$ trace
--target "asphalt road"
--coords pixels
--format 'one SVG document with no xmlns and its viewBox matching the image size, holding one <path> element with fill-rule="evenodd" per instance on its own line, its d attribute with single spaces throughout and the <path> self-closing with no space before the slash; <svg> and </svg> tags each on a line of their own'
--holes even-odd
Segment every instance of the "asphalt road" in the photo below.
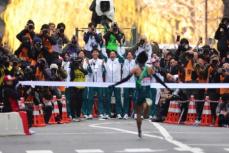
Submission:
<svg viewBox="0 0 229 153">
<path fill-rule="evenodd" d="M 143 138 L 141 139 L 137 138 L 135 120 L 122 120 L 114 119 L 103 121 L 93 119 L 95 120 L 90 120 L 62 125 L 54 125 L 41 128 L 32 128 L 36 133 L 30 136 L 18 136 L 0 137 L 0 153 L 78 153 L 123 153 L 127 152 L 134 153 L 143 152 L 141 153 L 156 152 L 176 153 L 181 152 L 204 153 L 224 153 L 229 152 L 229 128 L 199 127 L 176 125 L 172 125 L 160 123 L 152 123 L 147 120 L 144 120 L 143 127 Z"/>
</svg>

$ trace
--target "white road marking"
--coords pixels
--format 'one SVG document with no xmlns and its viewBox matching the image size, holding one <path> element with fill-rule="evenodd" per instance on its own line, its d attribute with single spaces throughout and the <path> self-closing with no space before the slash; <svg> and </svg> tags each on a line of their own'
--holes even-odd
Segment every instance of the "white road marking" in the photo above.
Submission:
<svg viewBox="0 0 229 153">
<path fill-rule="evenodd" d="M 126 149 L 122 151 L 117 151 L 115 152 L 126 153 L 148 153 L 159 152 L 163 152 L 167 150 L 161 150 L 157 149 L 159 150 L 154 150 L 147 148 L 139 148 L 137 149 Z"/>
<path fill-rule="evenodd" d="M 82 133 L 76 132 L 71 132 L 65 133 L 67 132 L 61 133 L 62 132 L 57 133 L 52 132 L 48 133 L 36 133 L 36 135 L 44 136 L 55 135 L 59 135 L 57 136 L 62 135 L 97 135 L 112 134 L 116 134 L 121 132 L 80 132 Z"/>
<path fill-rule="evenodd" d="M 201 146 L 214 147 L 228 147 L 229 145 L 229 144 L 189 144 L 187 145 L 196 146 Z"/>
<path fill-rule="evenodd" d="M 133 131 L 122 129 L 111 127 L 105 127 L 100 125 L 104 125 L 115 124 L 113 123 L 101 123 L 99 124 L 95 124 L 89 125 L 90 127 L 103 129 L 107 129 L 121 132 L 130 134 L 137 135 L 138 133 Z M 153 138 L 163 139 L 163 137 L 150 134 L 143 134 L 143 136 L 145 136 Z"/>
<path fill-rule="evenodd" d="M 99 149 L 82 149 L 80 150 L 74 150 L 78 153 L 103 153 L 105 152 Z"/>
<path fill-rule="evenodd" d="M 224 148 L 224 150 L 229 152 L 229 148 Z"/>
<path fill-rule="evenodd" d="M 54 153 L 50 150 L 28 150 L 30 151 L 26 151 L 26 153 Z"/>
<path fill-rule="evenodd" d="M 176 146 L 178 147 L 173 149 L 176 149 L 174 150 L 181 151 L 188 151 L 194 153 L 204 153 L 204 151 L 202 149 L 198 148 L 194 148 L 188 145 L 183 143 L 176 140 L 174 140 L 174 139 L 164 127 L 159 124 L 154 122 L 149 122 L 155 126 L 165 139 L 167 141 L 170 143 L 175 145 Z"/>
</svg>

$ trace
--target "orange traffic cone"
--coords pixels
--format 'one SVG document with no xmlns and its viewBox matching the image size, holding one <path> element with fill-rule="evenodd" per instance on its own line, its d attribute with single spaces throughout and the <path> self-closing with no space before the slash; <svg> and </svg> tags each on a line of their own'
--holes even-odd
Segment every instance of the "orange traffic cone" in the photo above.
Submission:
<svg viewBox="0 0 229 153">
<path fill-rule="evenodd" d="M 164 122 L 167 123 L 174 124 L 178 124 L 179 119 L 181 111 L 179 106 L 178 103 L 179 102 L 174 101 L 170 101 L 170 104 L 168 113 L 166 118 Z"/>
<path fill-rule="evenodd" d="M 219 115 L 216 116 L 215 127 L 219 127 Z M 219 107 L 219 106 L 223 101 L 222 102 L 222 97 L 220 97 L 219 102 L 217 107 Z"/>
<path fill-rule="evenodd" d="M 32 108 L 34 108 L 33 113 L 33 125 L 31 126 L 36 127 L 42 127 L 46 126 L 46 125 L 44 121 L 43 110 L 41 114 L 40 112 L 40 106 L 33 105 L 35 106 Z"/>
<path fill-rule="evenodd" d="M 93 118 L 97 118 L 98 106 L 98 99 L 97 95 L 94 99 L 94 101 L 92 113 Z"/>
<path fill-rule="evenodd" d="M 212 118 L 210 104 L 209 96 L 206 96 L 203 110 L 202 112 L 201 123 L 202 126 L 208 126 L 212 125 Z"/>
<path fill-rule="evenodd" d="M 68 116 L 67 112 L 66 99 L 64 95 L 62 95 L 62 100 L 61 98 L 62 106 L 62 121 L 63 123 L 67 123 L 71 122 L 71 120 Z"/>
<path fill-rule="evenodd" d="M 189 105 L 187 117 L 185 123 L 187 125 L 193 125 L 195 122 L 197 116 L 196 109 L 195 100 L 193 95 L 192 94 L 190 100 Z"/>
<path fill-rule="evenodd" d="M 53 96 L 52 102 L 54 105 L 54 111 L 53 109 L 52 114 L 49 120 L 49 124 L 57 124 L 56 119 L 55 121 L 56 116 L 57 112 L 56 114 L 57 109 L 55 105 L 55 102 L 57 102 L 57 100 L 56 96 Z M 58 111 L 59 113 L 59 108 Z M 58 106 L 57 105 L 57 107 L 58 107 Z"/>
</svg>

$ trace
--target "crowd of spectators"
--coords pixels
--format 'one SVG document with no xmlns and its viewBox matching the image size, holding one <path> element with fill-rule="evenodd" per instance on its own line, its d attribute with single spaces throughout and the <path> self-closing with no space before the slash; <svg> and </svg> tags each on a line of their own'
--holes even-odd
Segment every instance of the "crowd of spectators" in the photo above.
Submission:
<svg viewBox="0 0 229 153">
<path fill-rule="evenodd" d="M 42 25 L 39 33 L 34 33 L 35 23 L 31 20 L 28 21 L 25 27 L 16 37 L 21 43 L 18 49 L 14 51 L 9 51 L 0 40 L 0 92 L 1 90 L 0 100 L 3 112 L 18 111 L 22 109 L 27 110 L 31 125 L 32 123 L 32 113 L 33 105 L 41 105 L 44 110 L 46 124 L 49 121 L 53 108 L 51 101 L 54 94 L 59 99 L 64 94 L 66 94 L 68 115 L 75 121 L 79 121 L 83 114 L 85 118 L 92 119 L 92 111 L 95 101 L 94 97 L 97 96 L 98 114 L 100 118 L 107 119 L 114 116 L 120 119 L 128 119 L 131 114 L 131 102 L 135 100 L 135 90 L 131 88 L 119 89 L 121 88 L 83 87 L 39 87 L 33 88 L 29 86 L 21 86 L 17 82 L 30 80 L 43 81 L 64 81 L 87 82 L 103 82 L 114 83 L 128 75 L 130 71 L 135 65 L 135 59 L 138 54 L 142 52 L 147 52 L 148 58 L 148 65 L 153 66 L 158 76 L 166 82 L 173 83 L 228 83 L 229 79 L 229 19 L 224 18 L 217 31 L 215 37 L 218 41 L 217 49 L 210 44 L 200 47 L 200 41 L 196 47 L 191 47 L 188 40 L 183 38 L 177 42 L 177 47 L 173 49 L 160 49 L 157 43 L 149 43 L 145 37 L 141 37 L 138 43 L 133 47 L 124 48 L 125 44 L 125 35 L 119 27 L 117 23 L 112 23 L 110 27 L 103 33 L 99 32 L 93 23 L 89 23 L 87 32 L 85 32 L 83 38 L 85 45 L 80 47 L 76 34 L 70 40 L 66 37 L 65 32 L 66 27 L 64 23 L 60 23 L 56 25 L 52 23 Z M 228 111 L 229 89 L 199 89 L 189 90 L 183 89 L 179 90 L 177 89 L 171 94 L 165 90 L 159 89 L 150 89 L 149 94 L 152 104 L 149 109 L 149 118 L 153 121 L 162 121 L 167 113 L 170 99 L 186 101 L 193 94 L 198 101 L 197 106 L 198 121 L 200 121 L 204 102 L 200 102 L 208 95 L 212 101 L 217 101 L 222 100 L 224 103 L 217 108 L 218 103 L 210 103 L 214 120 L 219 113 L 221 116 L 222 125 L 228 124 Z M 25 97 L 26 108 L 20 108 L 17 102 L 20 97 Z M 61 120 L 62 105 L 60 101 L 58 103 L 60 111 L 60 116 L 55 120 Z M 187 115 L 188 103 L 183 103 L 182 108 Z M 135 78 L 131 78 L 129 82 L 135 82 Z M 154 78 L 149 78 L 149 81 L 155 82 Z M 113 97 L 115 97 L 115 106 L 113 103 Z M 185 121 L 185 114 L 182 120 Z"/>
</svg>

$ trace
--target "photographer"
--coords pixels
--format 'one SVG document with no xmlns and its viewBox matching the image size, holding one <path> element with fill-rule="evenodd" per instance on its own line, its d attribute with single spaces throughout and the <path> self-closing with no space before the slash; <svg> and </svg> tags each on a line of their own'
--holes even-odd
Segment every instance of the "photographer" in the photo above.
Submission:
<svg viewBox="0 0 229 153">
<path fill-rule="evenodd" d="M 221 84 L 222 83 L 229 83 L 229 63 L 224 63 L 221 69 L 219 69 L 220 77 Z M 220 95 L 221 97 L 226 96 L 228 96 L 229 94 L 229 89 L 222 89 L 221 87 L 220 91 Z"/>
<path fill-rule="evenodd" d="M 77 36 L 74 35 L 71 40 L 71 42 L 66 45 L 63 49 L 63 53 L 67 53 L 71 58 L 73 57 L 77 57 L 77 55 L 80 50 L 80 48 Z"/>
<path fill-rule="evenodd" d="M 46 48 L 47 48 L 49 56 L 51 56 L 51 53 L 53 53 L 53 45 L 57 44 L 56 43 L 56 41 L 54 37 L 52 36 L 50 36 L 50 31 L 49 26 L 48 24 L 44 24 L 43 26 L 42 24 L 41 30 L 39 36 L 41 38 L 43 46 Z"/>
<path fill-rule="evenodd" d="M 220 52 L 220 57 L 222 58 L 226 57 L 226 53 L 228 52 L 229 48 L 229 43 L 228 45 L 229 37 L 229 18 L 226 18 L 226 17 L 222 19 L 221 23 L 220 23 L 218 28 L 215 34 L 215 39 L 219 41 L 218 42 L 217 47 Z"/>
<path fill-rule="evenodd" d="M 26 23 L 25 29 L 24 29 L 18 34 L 16 35 L 18 36 L 16 36 L 19 41 L 22 42 L 23 42 L 23 37 L 26 36 L 28 37 L 31 44 L 32 44 L 33 40 L 33 39 L 35 36 L 35 31 L 34 33 L 35 26 L 34 22 L 32 20 L 28 20 L 27 25 Z"/>
<path fill-rule="evenodd" d="M 27 35 L 23 36 L 21 45 L 19 47 L 15 52 L 15 54 L 17 57 L 30 64 L 32 61 L 32 56 L 33 58 L 32 53 L 32 44 L 30 40 L 29 36 L 25 36 Z"/>
<path fill-rule="evenodd" d="M 186 38 L 182 38 L 184 39 L 181 39 L 177 50 L 175 56 L 176 60 L 180 60 L 178 61 L 184 64 L 185 62 L 186 64 L 186 57 L 185 59 L 187 52 L 187 51 L 191 50 L 191 48 L 189 44 L 189 42 Z"/>
<path fill-rule="evenodd" d="M 55 41 L 56 41 L 56 45 L 54 46 L 53 47 L 54 52 L 58 54 L 59 56 L 62 52 L 62 50 L 65 44 L 69 43 L 69 41 L 67 37 L 64 32 L 65 32 L 66 27 L 64 23 L 59 23 L 57 26 L 56 32 L 53 37 L 54 37 Z"/>
<path fill-rule="evenodd" d="M 113 21 L 114 17 L 114 4 L 113 0 L 93 0 L 91 4 L 89 9 L 90 9 L 91 12 L 92 10 L 92 16 L 91 21 L 96 27 L 97 25 L 98 24 L 102 24 L 106 30 L 107 29 L 109 28 L 109 23 Z"/>
<path fill-rule="evenodd" d="M 89 58 L 91 58 L 91 55 L 94 47 L 97 47 L 98 50 L 100 50 L 100 46 L 102 43 L 102 38 L 101 34 L 99 34 L 95 27 L 92 23 L 89 23 L 88 26 L 88 30 L 85 34 L 84 32 L 84 39 L 85 45 L 84 49 L 86 50 L 86 56 Z"/>
<path fill-rule="evenodd" d="M 104 38 L 104 42 L 106 49 L 107 54 L 109 57 L 110 52 L 113 51 L 117 52 L 118 48 L 118 47 L 123 45 L 125 41 L 125 39 L 124 32 L 123 34 L 119 28 L 117 23 L 112 23 L 110 30 L 106 33 L 105 34 L 103 37 Z"/>
<path fill-rule="evenodd" d="M 141 52 L 145 51 L 147 53 L 148 57 L 148 62 L 150 62 L 152 54 L 152 48 L 151 44 L 147 42 L 147 38 L 145 37 L 141 37 L 140 40 L 132 50 L 134 51 L 134 54 L 136 58 Z"/>
<path fill-rule="evenodd" d="M 83 102 L 84 87 L 71 87 L 70 90 L 70 99 L 71 111 L 71 115 L 73 119 L 73 121 L 80 121 L 81 110 Z M 83 68 L 83 60 L 81 57 L 77 57 L 72 60 L 70 67 L 71 68 L 70 75 L 70 81 L 79 82 L 85 82 L 86 80 L 87 71 Z"/>
</svg>

